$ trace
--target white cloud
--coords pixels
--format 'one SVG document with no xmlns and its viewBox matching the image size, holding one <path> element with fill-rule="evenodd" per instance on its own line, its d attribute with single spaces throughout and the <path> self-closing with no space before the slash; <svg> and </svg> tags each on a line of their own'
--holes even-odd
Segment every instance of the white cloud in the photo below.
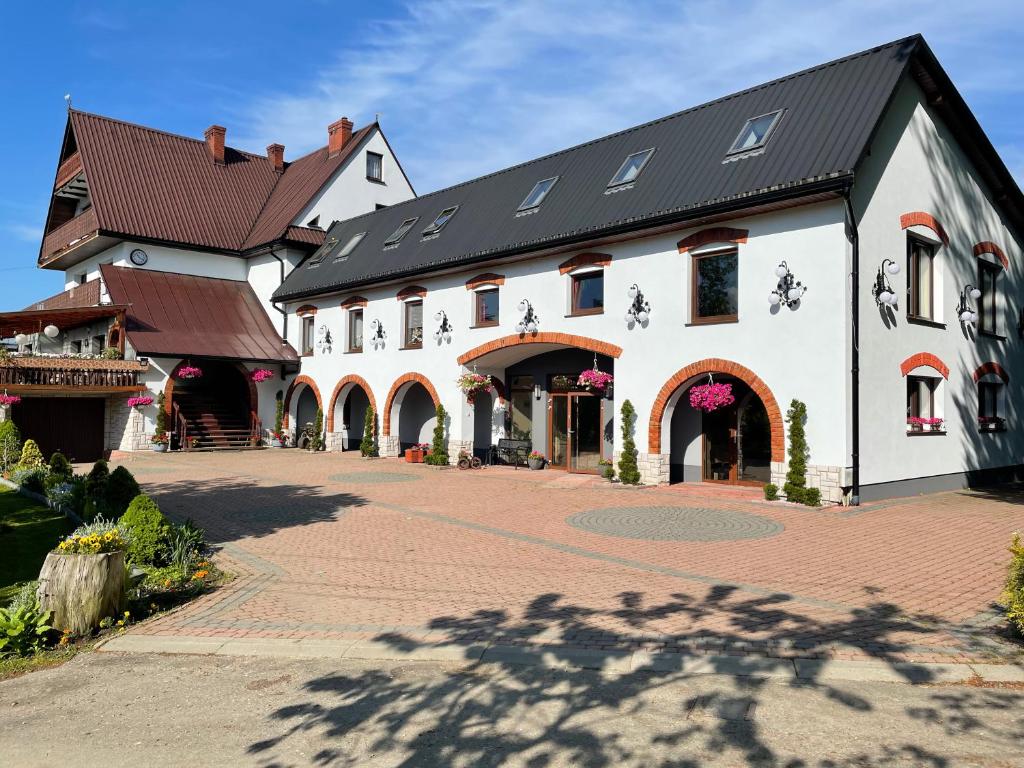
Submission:
<svg viewBox="0 0 1024 768">
<path fill-rule="evenodd" d="M 454 0 L 411 3 L 398 18 L 377 21 L 347 37 L 362 40 L 361 46 L 338 51 L 307 88 L 297 87 L 287 94 L 269 94 L 244 107 L 237 123 L 252 128 L 239 142 L 256 147 L 282 140 L 290 158 L 326 142 L 326 125 L 345 114 L 361 125 L 381 112 L 383 126 L 418 191 L 429 191 L 649 120 L 806 67 L 921 30 L 965 94 L 1007 99 L 1021 90 L 1019 74 L 1004 62 L 1020 59 L 1008 36 L 1004 52 L 997 47 L 995 31 L 1017 28 L 1024 19 L 1024 4 L 993 0 L 974 2 L 968 14 L 961 3 L 918 0 L 821 3 L 802 0 L 794 2 L 629 2 Z M 1020 158 L 1024 132 L 996 141 L 1009 157 Z"/>
</svg>

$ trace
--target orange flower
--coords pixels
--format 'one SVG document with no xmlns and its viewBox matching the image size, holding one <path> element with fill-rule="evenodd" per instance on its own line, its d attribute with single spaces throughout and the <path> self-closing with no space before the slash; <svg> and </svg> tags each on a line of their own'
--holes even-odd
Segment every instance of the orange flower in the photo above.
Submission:
<svg viewBox="0 0 1024 768">
<path fill-rule="evenodd" d="M 200 580 L 204 579 L 208 575 L 208 571 L 204 570 L 199 570 L 194 573 L 192 577 L 195 580 Z"/>
</svg>

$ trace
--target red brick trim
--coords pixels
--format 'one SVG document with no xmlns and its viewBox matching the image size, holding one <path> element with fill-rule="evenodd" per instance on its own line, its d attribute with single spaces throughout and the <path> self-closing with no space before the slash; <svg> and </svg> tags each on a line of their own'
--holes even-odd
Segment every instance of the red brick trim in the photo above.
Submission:
<svg viewBox="0 0 1024 768">
<path fill-rule="evenodd" d="M 457 362 L 462 366 L 489 353 L 508 347 L 526 344 L 534 344 L 538 343 L 562 345 L 581 348 L 614 358 L 621 357 L 622 348 L 612 344 L 591 338 L 571 334 L 548 332 L 539 332 L 534 334 L 510 335 L 493 340 L 471 349 L 458 357 Z"/>
<path fill-rule="evenodd" d="M 344 309 L 349 309 L 357 307 L 367 307 L 368 301 L 364 297 L 358 296 L 352 296 L 341 302 L 340 306 Z"/>
<path fill-rule="evenodd" d="M 377 410 L 376 403 L 372 390 L 366 380 L 357 375 L 351 374 L 343 377 L 335 386 L 330 399 L 326 417 L 326 432 L 334 432 L 334 415 L 337 400 L 343 388 L 349 384 L 353 384 L 361 388 L 368 397 L 370 407 L 375 413 Z"/>
<path fill-rule="evenodd" d="M 435 407 L 440 404 L 440 399 L 433 385 L 424 375 L 415 372 L 411 372 L 402 375 L 394 382 L 387 396 L 382 416 L 382 436 L 390 436 L 390 417 L 395 398 L 402 387 L 414 381 L 424 386 L 433 400 Z"/>
<path fill-rule="evenodd" d="M 400 302 L 415 297 L 424 298 L 428 292 L 425 288 L 418 286 L 407 286 L 399 291 L 396 295 L 396 297 Z"/>
<path fill-rule="evenodd" d="M 187 360 L 182 360 L 176 365 L 165 383 L 164 390 L 165 403 L 164 407 L 167 415 L 172 417 L 173 413 L 172 405 L 173 393 L 178 372 L 181 368 L 192 363 Z M 250 408 L 252 412 L 258 413 L 258 392 L 249 370 L 240 362 L 234 362 L 234 366 L 245 379 L 248 387 L 250 400 Z M 170 425 L 170 431 L 176 430 L 176 425 Z"/>
<path fill-rule="evenodd" d="M 949 239 L 947 233 L 935 217 L 928 213 L 919 211 L 905 213 L 900 216 L 900 224 L 902 229 L 907 229 L 913 226 L 921 226 L 932 230 L 940 239 L 944 245 L 949 246 Z"/>
<path fill-rule="evenodd" d="M 985 254 L 990 253 L 996 256 L 1003 266 L 1007 271 L 1009 267 L 1009 261 L 1006 255 L 999 245 L 991 241 L 982 241 L 973 245 L 973 253 L 976 257 Z"/>
<path fill-rule="evenodd" d="M 293 394 L 300 385 L 304 384 L 310 387 L 313 391 L 320 409 L 323 410 L 323 402 L 320 391 L 313 379 L 305 375 L 300 375 L 290 384 L 285 397 L 283 411 L 283 427 L 288 428 L 290 420 L 290 405 Z"/>
<path fill-rule="evenodd" d="M 612 260 L 612 255 L 603 253 L 582 253 L 573 257 L 559 265 L 559 272 L 563 275 L 579 268 L 589 266 L 593 266 L 608 267 Z"/>
<path fill-rule="evenodd" d="M 942 360 L 932 353 L 922 352 L 911 356 L 904 360 L 900 365 L 901 375 L 906 376 L 913 370 L 922 366 L 927 366 L 932 368 L 939 372 L 947 381 L 949 377 L 949 368 Z"/>
<path fill-rule="evenodd" d="M 1010 380 L 1009 374 L 1005 370 L 999 363 L 993 362 L 987 362 L 982 364 L 976 369 L 972 375 L 974 382 L 978 382 L 983 376 L 990 374 L 998 376 L 1004 383 L 1008 384 Z"/>
<path fill-rule="evenodd" d="M 315 315 L 318 310 L 316 306 L 310 305 L 303 305 L 296 310 L 296 314 L 300 316 L 307 315 Z"/>
<path fill-rule="evenodd" d="M 783 415 L 773 394 L 764 382 L 748 368 L 728 360 L 713 358 L 696 362 L 681 369 L 669 379 L 661 389 L 655 401 L 649 420 L 649 454 L 662 454 L 662 420 L 670 399 L 677 389 L 695 377 L 707 373 L 729 374 L 745 382 L 761 400 L 766 410 L 771 427 L 771 462 L 781 462 L 785 461 L 784 427 Z"/>
<path fill-rule="evenodd" d="M 677 243 L 678 253 L 683 254 L 692 249 L 712 243 L 723 242 L 730 242 L 736 244 L 743 244 L 747 242 L 749 230 L 726 227 L 705 228 L 684 238 Z"/>
<path fill-rule="evenodd" d="M 504 284 L 505 280 L 505 276 L 494 273 L 483 273 L 472 278 L 466 281 L 466 289 L 472 291 L 484 285 L 495 285 L 499 286 Z"/>
</svg>

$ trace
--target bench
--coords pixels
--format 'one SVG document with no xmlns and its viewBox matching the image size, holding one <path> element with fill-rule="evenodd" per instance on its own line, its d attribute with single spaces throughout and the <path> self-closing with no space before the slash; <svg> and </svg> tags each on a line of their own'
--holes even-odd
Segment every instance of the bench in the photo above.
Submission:
<svg viewBox="0 0 1024 768">
<path fill-rule="evenodd" d="M 512 463 L 515 469 L 521 464 L 526 465 L 528 455 L 531 449 L 531 442 L 528 440 L 500 438 L 495 450 L 497 457 L 508 463 Z"/>
</svg>

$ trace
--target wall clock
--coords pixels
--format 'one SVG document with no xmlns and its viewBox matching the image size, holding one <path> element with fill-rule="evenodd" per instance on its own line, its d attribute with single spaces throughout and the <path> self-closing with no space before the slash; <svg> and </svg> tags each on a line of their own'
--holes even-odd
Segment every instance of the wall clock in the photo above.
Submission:
<svg viewBox="0 0 1024 768">
<path fill-rule="evenodd" d="M 144 266 L 148 261 L 148 255 L 141 249 L 133 249 L 130 254 L 130 259 L 132 263 L 138 266 Z"/>
</svg>

